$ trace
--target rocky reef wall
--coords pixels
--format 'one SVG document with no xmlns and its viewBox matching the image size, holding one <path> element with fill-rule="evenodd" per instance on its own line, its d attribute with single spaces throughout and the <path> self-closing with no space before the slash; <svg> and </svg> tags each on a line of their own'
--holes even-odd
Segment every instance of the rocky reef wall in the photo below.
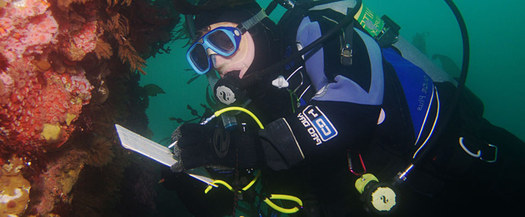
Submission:
<svg viewBox="0 0 525 217">
<path fill-rule="evenodd" d="M 149 133 L 145 111 L 148 105 L 148 94 L 137 83 L 145 73 L 146 59 L 160 52 L 170 52 L 164 45 L 175 38 L 174 29 L 181 19 L 170 0 L 121 0 L 0 0 L 0 167 L 0 216 L 122 216 L 122 204 L 127 203 L 121 196 L 123 186 L 133 186 L 139 199 L 132 203 L 150 203 L 154 196 L 149 190 L 156 182 L 154 173 L 156 164 L 140 163 L 139 157 L 121 148 L 113 126 L 118 123 L 145 135 Z M 154 204 L 146 204 L 150 209 L 140 211 L 146 213 L 154 209 Z M 128 174 L 134 174 L 134 180 L 127 179 Z"/>
</svg>

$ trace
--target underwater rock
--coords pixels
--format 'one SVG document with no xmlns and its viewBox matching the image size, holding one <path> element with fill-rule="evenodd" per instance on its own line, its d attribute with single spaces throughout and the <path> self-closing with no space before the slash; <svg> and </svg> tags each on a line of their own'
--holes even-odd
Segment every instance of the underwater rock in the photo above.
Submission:
<svg viewBox="0 0 525 217">
<path fill-rule="evenodd" d="M 31 207 L 29 211 L 32 214 L 46 215 L 51 213 L 56 208 L 57 204 L 70 204 L 73 196 L 70 194 L 72 189 L 78 178 L 80 173 L 84 167 L 85 161 L 86 153 L 75 150 L 70 150 L 63 153 L 50 164 L 49 163 L 44 173 L 43 173 L 34 181 L 33 186 L 35 186 L 35 192 Z"/>
<path fill-rule="evenodd" d="M 0 216 L 18 216 L 23 214 L 28 206 L 29 200 L 30 200 L 29 195 L 31 187 L 29 181 L 24 178 L 21 173 L 21 169 L 25 166 L 23 159 L 15 156 L 13 156 L 9 161 L 9 163 L 3 165 L 0 169 Z"/>
<path fill-rule="evenodd" d="M 172 31 L 180 19 L 169 0 L 148 1 L 144 0 L 102 1 L 68 0 L 0 0 L 0 105 L 0 166 L 11 167 L 13 160 L 5 161 L 13 156 L 19 156 L 29 163 L 22 163 L 23 172 L 10 175 L 2 169 L 0 173 L 0 216 L 13 215 L 36 216 L 89 216 L 84 210 L 105 210 L 93 216 L 118 216 L 115 206 L 131 199 L 118 197 L 129 155 L 118 144 L 113 125 L 119 123 L 137 126 L 143 132 L 148 132 L 146 114 L 147 102 L 146 91 L 139 86 L 137 71 L 144 74 L 145 60 L 161 50 L 165 51 L 164 45 L 172 39 Z M 108 186 L 93 193 L 92 186 Z M 89 194 L 93 200 L 88 203 L 81 197 Z M 153 88 L 149 94 L 159 94 L 163 90 Z M 144 188 L 129 188 L 144 195 Z M 151 199 L 154 194 L 141 197 Z M 107 176 L 93 179 L 101 174 Z"/>
</svg>

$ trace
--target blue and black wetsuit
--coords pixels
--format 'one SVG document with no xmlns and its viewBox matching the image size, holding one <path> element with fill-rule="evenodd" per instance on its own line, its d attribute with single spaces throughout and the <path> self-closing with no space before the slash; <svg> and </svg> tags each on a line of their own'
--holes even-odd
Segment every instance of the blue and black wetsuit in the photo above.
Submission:
<svg viewBox="0 0 525 217">
<path fill-rule="evenodd" d="M 271 115 L 276 120 L 268 124 L 261 136 L 267 165 L 274 170 L 267 180 L 268 188 L 306 198 L 314 213 L 318 211 L 321 216 L 335 216 L 364 215 L 358 193 L 352 188 L 358 173 L 372 172 L 381 180 L 389 182 L 415 158 L 422 154 L 440 123 L 440 114 L 450 106 L 455 86 L 448 82 L 435 82 L 420 68 L 404 58 L 396 47 L 380 48 L 373 38 L 356 27 L 353 33 L 353 64 L 349 66 L 340 64 L 340 37 L 335 37 L 318 50 L 306 54 L 303 61 L 292 62 L 288 67 L 289 73 L 285 75 L 301 104 L 294 113 Z M 470 214 L 497 210 L 508 205 L 496 203 L 503 201 L 512 203 L 513 199 L 500 196 L 506 194 L 516 197 L 525 192 L 521 186 L 510 189 L 505 183 L 511 183 L 511 177 L 520 179 L 524 176 L 514 173 L 525 168 L 524 163 L 517 160 L 524 154 L 525 144 L 513 135 L 502 129 L 494 126 L 482 117 L 484 104 L 468 90 L 463 95 L 457 110 L 453 115 L 450 122 L 442 124 L 443 130 L 433 147 L 401 190 L 399 215 L 420 215 L 424 210 L 426 215 L 443 215 L 454 209 Z M 283 37 L 289 44 L 283 52 L 286 56 L 293 49 L 305 47 L 337 23 L 335 18 L 345 16 L 330 9 L 310 11 L 292 28 L 286 26 L 281 29 L 284 33 Z M 468 155 L 479 150 L 484 156 Z M 495 150 L 493 144 L 498 144 L 499 154 Z"/>
<path fill-rule="evenodd" d="M 395 46 L 381 47 L 363 30 L 356 25 L 340 31 L 320 48 L 304 55 L 303 59 L 289 63 L 280 75 L 289 83 L 288 87 L 274 87 L 270 82 L 278 77 L 268 77 L 268 81 L 255 84 L 248 89 L 248 97 L 252 101 L 246 107 L 257 115 L 265 126 L 265 130 L 258 131 L 250 117 L 241 114 L 237 116 L 239 123 L 248 123 L 241 139 L 235 139 L 239 135 L 237 131 L 231 134 L 233 148 L 256 147 L 255 149 L 233 152 L 228 164 L 239 169 L 254 167 L 263 169 L 262 190 L 242 195 L 244 201 L 254 201 L 254 209 L 262 206 L 253 199 L 268 193 L 289 194 L 302 198 L 305 207 L 297 216 L 367 216 L 360 195 L 353 186 L 361 173 L 373 173 L 380 181 L 389 182 L 416 157 L 421 155 L 431 140 L 437 139 L 431 150 L 416 167 L 406 183 L 400 186 L 398 215 L 403 216 L 441 216 L 448 213 L 475 215 L 508 207 L 494 202 L 511 202 L 525 191 L 518 180 L 523 180 L 524 161 L 518 159 L 524 155 L 525 144 L 507 131 L 492 125 L 482 117 L 483 105 L 477 97 L 467 90 L 463 95 L 457 109 L 448 123 L 441 123 L 440 114 L 450 106 L 455 87 L 452 83 L 432 80 L 430 76 L 419 67 L 404 58 L 402 53 Z M 282 54 L 283 58 L 297 50 L 305 47 L 333 27 L 345 14 L 326 6 L 299 15 L 291 13 L 284 16 L 279 25 L 284 47 Z M 189 209 L 197 216 L 222 216 L 230 213 L 234 203 L 238 198 L 232 199 L 230 191 L 220 189 L 207 196 L 201 194 L 202 183 L 197 183 L 186 175 L 176 174 L 177 178 L 168 180 L 165 184 L 175 188 Z M 348 38 L 348 34 L 352 34 L 352 65 L 341 64 L 341 44 Z M 438 138 L 433 133 L 438 125 L 444 128 Z M 207 205 L 208 209 L 201 209 L 203 203 Z"/>
</svg>

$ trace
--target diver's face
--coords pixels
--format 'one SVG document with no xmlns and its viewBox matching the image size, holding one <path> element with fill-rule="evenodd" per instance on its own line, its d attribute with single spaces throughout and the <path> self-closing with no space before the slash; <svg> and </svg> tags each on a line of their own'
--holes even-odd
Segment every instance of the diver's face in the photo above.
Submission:
<svg viewBox="0 0 525 217">
<path fill-rule="evenodd" d="M 206 49 L 209 56 L 210 55 L 213 65 L 214 69 L 218 72 L 221 77 L 224 77 L 227 73 L 235 71 L 239 71 L 239 77 L 241 80 L 252 63 L 254 59 L 255 53 L 255 47 L 253 39 L 249 32 L 245 32 L 241 37 L 240 43 L 237 51 L 233 55 L 226 57 L 217 54 L 210 49 Z M 228 22 L 218 22 L 220 23 L 211 24 L 208 29 L 212 30 L 218 27 L 224 26 L 229 27 L 235 27 L 239 24 Z"/>
</svg>

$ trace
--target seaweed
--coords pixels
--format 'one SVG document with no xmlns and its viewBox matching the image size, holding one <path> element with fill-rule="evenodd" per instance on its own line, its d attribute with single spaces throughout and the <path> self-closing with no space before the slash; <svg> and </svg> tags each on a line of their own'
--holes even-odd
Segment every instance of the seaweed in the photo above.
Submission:
<svg viewBox="0 0 525 217">
<path fill-rule="evenodd" d="M 174 117 L 169 117 L 169 120 L 174 121 L 175 121 L 180 124 L 181 123 L 185 122 L 182 118 Z"/>
<path fill-rule="evenodd" d="M 123 37 L 122 38 L 124 42 L 119 46 L 118 55 L 121 61 L 125 63 L 128 63 L 130 67 L 130 70 L 134 72 L 137 71 L 142 72 L 140 73 L 144 75 L 148 74 L 142 69 L 146 67 L 146 61 L 141 57 L 138 54 L 134 47 Z"/>
<path fill-rule="evenodd" d="M 196 75 L 194 76 L 187 81 L 186 83 L 189 84 L 196 80 L 196 79 L 200 77 L 200 75 Z"/>
<path fill-rule="evenodd" d="M 130 6 L 133 1 L 134 0 L 106 0 L 107 4 L 111 7 L 119 5 L 128 6 Z"/>
<path fill-rule="evenodd" d="M 107 60 L 111 58 L 112 55 L 113 57 L 113 50 L 110 44 L 108 43 L 104 40 L 100 38 L 97 41 L 95 50 L 94 50 L 96 57 L 100 60 L 105 59 Z"/>
<path fill-rule="evenodd" d="M 88 153 L 86 160 L 86 164 L 96 167 L 101 167 L 106 165 L 111 162 L 114 156 L 114 151 L 113 153 L 112 148 L 115 144 L 112 137 L 108 137 L 99 136 L 90 138 L 89 142 L 89 146 Z"/>
<path fill-rule="evenodd" d="M 146 65 L 146 61 L 141 57 L 132 44 L 129 39 L 130 35 L 130 31 L 129 20 L 124 16 L 118 12 L 114 12 L 112 16 L 104 22 L 102 22 L 102 28 L 117 42 L 118 56 L 121 61 L 130 65 L 130 70 L 134 72 L 138 71 L 145 75 L 146 73 L 143 69 Z M 103 57 L 113 53 L 104 42 L 100 42 L 101 47 L 99 51 L 102 53 L 95 51 L 98 57 Z M 99 41 L 97 41 L 97 48 L 99 44 Z"/>
<path fill-rule="evenodd" d="M 188 104 L 187 107 L 187 108 L 190 112 L 192 116 L 199 116 L 197 111 Z"/>
<path fill-rule="evenodd" d="M 179 117 L 169 117 L 170 122 L 171 121 L 175 121 L 179 124 L 188 123 L 201 119 L 204 117 L 208 116 L 213 113 L 212 112 L 211 108 L 204 104 L 200 104 L 201 107 L 205 109 L 204 110 L 202 114 L 199 114 L 198 111 L 188 104 L 187 107 L 187 108 L 190 112 L 190 113 L 193 117 L 193 118 L 186 120 L 183 119 Z"/>
<path fill-rule="evenodd" d="M 67 11 L 72 9 L 71 4 L 76 3 L 84 4 L 92 0 L 56 0 L 56 5 L 62 10 Z"/>
</svg>

